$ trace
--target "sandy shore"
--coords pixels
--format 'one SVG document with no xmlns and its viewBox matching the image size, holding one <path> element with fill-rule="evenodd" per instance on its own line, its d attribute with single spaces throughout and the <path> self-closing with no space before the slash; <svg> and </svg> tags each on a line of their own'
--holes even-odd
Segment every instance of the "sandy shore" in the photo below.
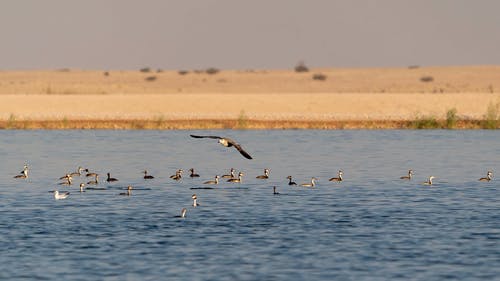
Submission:
<svg viewBox="0 0 500 281">
<path fill-rule="evenodd" d="M 43 120 L 72 119 L 86 120 L 101 119 L 122 119 L 126 120 L 139 119 L 235 119 L 244 118 L 265 120 L 408 120 L 423 116 L 432 116 L 436 118 L 444 118 L 447 111 L 455 107 L 459 116 L 468 119 L 481 119 L 490 103 L 494 103 L 500 100 L 500 94 L 467 93 L 457 94 L 374 94 L 367 93 L 357 94 L 315 93 L 292 94 L 281 93 L 277 94 L 199 94 L 137 95 L 133 94 L 123 95 L 0 95 L 0 119 L 6 120 L 13 116 L 18 119 Z"/>
<path fill-rule="evenodd" d="M 483 119 L 489 107 L 500 104 L 500 67 L 455 67 L 451 68 L 390 69 L 322 69 L 303 74 L 290 71 L 226 71 L 213 75 L 204 73 L 180 75 L 175 71 L 155 73 L 142 73 L 138 71 L 109 72 L 106 76 L 102 71 L 44 71 L 0 72 L 0 120 L 8 121 L 87 120 L 163 120 L 237 120 L 329 122 L 334 121 L 401 121 L 427 117 L 444 119 L 449 110 L 456 109 L 458 119 L 473 120 Z M 326 81 L 316 81 L 311 78 L 314 73 L 323 73 L 328 76 Z M 423 76 L 433 76 L 433 82 L 421 82 Z M 147 77 L 155 77 L 152 81 Z"/>
</svg>

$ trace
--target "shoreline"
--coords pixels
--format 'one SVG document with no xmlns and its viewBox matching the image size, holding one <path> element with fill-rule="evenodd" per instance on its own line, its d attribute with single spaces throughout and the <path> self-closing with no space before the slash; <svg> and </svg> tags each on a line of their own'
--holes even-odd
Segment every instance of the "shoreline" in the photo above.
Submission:
<svg viewBox="0 0 500 281">
<path fill-rule="evenodd" d="M 383 130 L 412 129 L 500 129 L 500 122 L 493 120 L 485 120 L 435 119 L 430 117 L 412 120 L 295 120 L 265 120 L 243 119 L 207 119 L 187 120 L 183 119 L 177 120 L 146 120 L 142 119 L 130 120 L 119 119 L 113 120 L 71 120 L 67 119 L 55 120 L 0 120 L 0 130 L 59 130 L 63 129 L 92 130 L 100 129 L 105 130 L 216 130 L 224 129 L 241 130 L 292 130 L 309 129 L 332 130 L 354 130 L 363 129 L 370 130 L 385 129 Z"/>
</svg>

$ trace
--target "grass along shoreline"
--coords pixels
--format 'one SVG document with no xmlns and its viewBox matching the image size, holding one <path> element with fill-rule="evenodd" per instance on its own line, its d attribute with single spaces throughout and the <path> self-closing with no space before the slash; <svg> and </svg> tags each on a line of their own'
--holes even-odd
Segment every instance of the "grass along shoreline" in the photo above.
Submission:
<svg viewBox="0 0 500 281">
<path fill-rule="evenodd" d="M 126 130 L 175 130 L 208 129 L 251 129 L 255 130 L 266 129 L 323 129 L 327 130 L 346 129 L 500 129 L 500 120 L 487 118 L 480 120 L 465 120 L 457 118 L 452 112 L 448 114 L 446 119 L 438 119 L 431 117 L 419 117 L 413 120 L 312 120 L 308 121 L 296 120 L 258 120 L 242 118 L 234 119 L 207 119 L 185 120 L 166 120 L 162 119 L 154 120 L 71 120 L 66 118 L 59 120 L 18 120 L 13 117 L 7 120 L 0 120 L 0 129 L 46 129 L 50 130 L 71 129 L 103 129 Z"/>
</svg>

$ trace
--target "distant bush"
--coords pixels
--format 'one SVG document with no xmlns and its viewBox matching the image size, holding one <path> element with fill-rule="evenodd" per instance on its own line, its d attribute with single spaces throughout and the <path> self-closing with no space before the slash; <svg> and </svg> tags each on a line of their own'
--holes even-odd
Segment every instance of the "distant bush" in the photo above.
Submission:
<svg viewBox="0 0 500 281">
<path fill-rule="evenodd" d="M 434 117 L 430 116 L 422 116 L 424 117 L 419 117 L 415 119 L 412 123 L 412 127 L 416 129 L 435 129 L 440 127 L 439 122 Z"/>
<path fill-rule="evenodd" d="M 110 75 L 108 71 L 106 71 L 102 74 L 107 77 L 108 76 Z"/>
<path fill-rule="evenodd" d="M 180 75 L 185 75 L 189 73 L 189 71 L 185 70 L 179 70 L 178 73 Z"/>
<path fill-rule="evenodd" d="M 149 76 L 145 78 L 146 81 L 151 82 L 157 80 L 157 77 L 155 76 Z"/>
<path fill-rule="evenodd" d="M 486 113 L 484 116 L 483 124 L 482 125 L 483 129 L 497 129 L 500 122 L 500 102 L 494 104 L 490 102 L 487 109 Z"/>
<path fill-rule="evenodd" d="M 407 69 L 417 69 L 421 67 L 418 65 L 411 65 L 407 67 L 409 68 Z"/>
<path fill-rule="evenodd" d="M 422 76 L 420 79 L 421 82 L 433 82 L 434 80 L 435 79 L 431 76 Z"/>
<path fill-rule="evenodd" d="M 164 71 L 161 69 L 157 69 L 156 73 L 157 72 L 158 73 L 162 73 Z"/>
<path fill-rule="evenodd" d="M 308 72 L 309 70 L 309 68 L 303 63 L 305 62 L 299 62 L 295 67 L 295 69 L 294 67 L 295 72 Z"/>
<path fill-rule="evenodd" d="M 312 76 L 313 80 L 325 81 L 327 78 L 328 77 L 324 74 L 321 73 L 317 73 Z"/>
<path fill-rule="evenodd" d="M 151 69 L 149 67 L 145 67 L 145 68 L 140 69 L 140 72 L 147 73 L 151 72 Z"/>
<path fill-rule="evenodd" d="M 206 68 L 205 73 L 206 73 L 211 75 L 216 74 L 219 72 L 220 72 L 220 70 L 216 68 L 211 67 L 207 69 Z"/>
<path fill-rule="evenodd" d="M 448 110 L 446 114 L 446 128 L 449 129 L 453 129 L 456 125 L 457 119 L 457 112 L 456 108 L 451 108 L 453 109 Z"/>
</svg>

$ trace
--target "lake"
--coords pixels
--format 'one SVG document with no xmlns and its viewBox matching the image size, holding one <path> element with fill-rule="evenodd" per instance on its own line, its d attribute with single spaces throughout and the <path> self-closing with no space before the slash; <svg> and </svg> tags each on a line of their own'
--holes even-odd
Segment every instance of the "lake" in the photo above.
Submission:
<svg viewBox="0 0 500 281">
<path fill-rule="evenodd" d="M 195 280 L 457 280 L 498 279 L 500 275 L 500 202 L 498 176 L 500 172 L 500 130 L 427 130 L 423 131 L 373 130 L 297 130 L 125 131 L 89 130 L 33 131 L 0 130 L 0 247 L 0 279 L 77 280 L 159 280 L 170 279 Z M 100 190 L 79 191 L 78 184 L 94 179 L 75 176 L 73 186 L 60 186 L 58 178 L 76 170 L 78 165 L 100 174 Z M 189 134 L 226 136 L 237 140 L 254 159 L 246 160 L 233 148 L 222 147 L 213 139 L 193 139 Z M 244 172 L 242 183 L 229 183 L 224 180 L 210 190 L 202 183 L 229 172 L 231 167 Z M 288 186 L 288 174 L 299 184 L 318 178 L 316 188 Z M 29 179 L 14 179 L 25 163 L 30 167 Z M 55 189 L 72 193 L 66 200 L 54 200 L 52 193 Z M 178 169 L 185 170 L 180 182 L 168 178 Z M 329 182 L 339 169 L 343 171 L 344 182 Z M 265 168 L 270 168 L 269 180 L 255 179 Z M 399 180 L 410 168 L 415 172 L 412 181 Z M 493 171 L 493 181 L 479 182 L 489 169 Z M 119 196 L 129 184 L 133 186 L 132 196 Z M 104 181 L 107 172 L 120 181 L 108 184 Z M 433 187 L 421 185 L 431 175 L 435 176 Z M 191 196 L 195 192 L 201 206 L 192 207 Z M 192 166 L 201 178 L 190 178 L 188 171 Z M 156 178 L 151 180 L 143 180 L 144 169 Z M 182 208 L 187 208 L 186 218 L 177 218 Z M 273 185 L 280 194 L 273 195 Z"/>
</svg>

